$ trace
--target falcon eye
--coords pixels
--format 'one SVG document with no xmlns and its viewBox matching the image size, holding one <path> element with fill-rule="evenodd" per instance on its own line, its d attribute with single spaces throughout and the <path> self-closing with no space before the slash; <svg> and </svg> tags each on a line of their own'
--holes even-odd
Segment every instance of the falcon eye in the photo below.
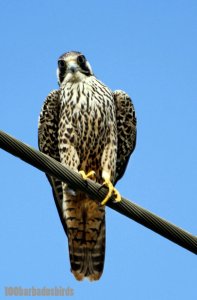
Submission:
<svg viewBox="0 0 197 300">
<path fill-rule="evenodd" d="M 86 60 L 84 55 L 81 55 L 77 57 L 77 61 L 79 65 L 80 64 L 81 66 L 81 64 L 85 64 Z"/>
<path fill-rule="evenodd" d="M 59 60 L 58 63 L 58 67 L 61 69 L 66 69 L 66 62 L 63 60 Z"/>
</svg>

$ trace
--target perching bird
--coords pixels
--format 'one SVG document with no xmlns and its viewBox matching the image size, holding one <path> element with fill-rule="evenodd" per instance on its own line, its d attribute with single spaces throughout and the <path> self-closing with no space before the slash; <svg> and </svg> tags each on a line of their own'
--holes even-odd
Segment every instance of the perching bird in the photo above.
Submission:
<svg viewBox="0 0 197 300">
<path fill-rule="evenodd" d="M 39 122 L 39 149 L 44 153 L 54 158 L 75 171 L 80 172 L 84 179 L 88 177 L 95 177 L 96 182 L 106 185 L 110 190 L 105 200 L 100 204 L 92 200 L 83 192 L 71 190 L 67 185 L 52 177 L 47 175 L 52 187 L 54 197 L 61 221 L 68 238 L 71 270 L 78 281 L 86 277 L 90 280 L 98 280 L 103 272 L 105 251 L 105 204 L 113 194 L 118 202 L 121 198 L 118 192 L 113 186 L 124 174 L 129 158 L 135 147 L 136 141 L 136 120 L 134 107 L 131 100 L 127 94 L 120 90 L 113 92 L 95 77 L 91 67 L 84 55 L 79 52 L 71 51 L 59 57 L 57 70 L 59 89 L 51 92 L 47 97 L 41 110 Z"/>
</svg>

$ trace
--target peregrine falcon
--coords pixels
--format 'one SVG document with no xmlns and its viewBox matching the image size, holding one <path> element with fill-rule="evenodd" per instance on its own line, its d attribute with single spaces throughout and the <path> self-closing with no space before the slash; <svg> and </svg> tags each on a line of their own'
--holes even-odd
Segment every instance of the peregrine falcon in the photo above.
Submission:
<svg viewBox="0 0 197 300">
<path fill-rule="evenodd" d="M 91 281 L 98 280 L 103 272 L 105 252 L 105 205 L 109 198 L 113 195 L 118 202 L 122 198 L 114 186 L 124 173 L 130 156 L 136 145 L 136 119 L 134 107 L 130 98 L 126 93 L 120 90 L 112 91 L 94 76 L 91 66 L 83 54 L 72 50 L 59 57 L 57 73 L 59 86 L 59 90 L 53 90 L 47 97 L 43 105 L 39 118 L 38 141 L 40 150 L 75 171 L 79 172 L 84 179 L 91 178 L 108 187 L 108 194 L 101 204 L 94 201 L 86 194 L 80 191 L 74 191 L 66 184 L 53 177 L 46 175 L 51 185 L 57 209 L 68 240 L 71 270 L 77 280 L 87 278 Z"/>
</svg>

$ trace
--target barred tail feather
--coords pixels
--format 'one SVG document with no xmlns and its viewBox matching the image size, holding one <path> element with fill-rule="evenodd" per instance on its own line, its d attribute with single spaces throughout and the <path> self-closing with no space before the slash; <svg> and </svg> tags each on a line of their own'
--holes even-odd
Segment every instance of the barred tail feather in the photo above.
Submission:
<svg viewBox="0 0 197 300">
<path fill-rule="evenodd" d="M 69 204 L 68 208 L 72 214 L 75 210 L 73 217 L 67 218 L 68 235 L 69 251 L 70 256 L 71 270 L 77 280 L 82 280 L 87 277 L 91 281 L 97 280 L 101 277 L 103 270 L 104 265 L 105 249 L 105 208 L 99 205 L 95 202 L 89 199 L 82 200 L 75 196 L 75 201 L 69 200 Z M 76 206 L 76 201 L 78 205 Z M 75 207 L 74 209 L 73 204 Z"/>
<path fill-rule="evenodd" d="M 86 277 L 87 278 L 91 281 L 97 280 L 101 277 L 103 270 L 104 265 L 105 247 L 105 224 L 104 220 L 103 220 L 97 240 L 93 243 L 93 247 L 90 246 L 92 246 L 90 242 L 79 243 L 78 241 L 72 240 L 70 242 L 69 248 L 70 254 L 71 270 L 77 280 L 82 280 Z"/>
</svg>

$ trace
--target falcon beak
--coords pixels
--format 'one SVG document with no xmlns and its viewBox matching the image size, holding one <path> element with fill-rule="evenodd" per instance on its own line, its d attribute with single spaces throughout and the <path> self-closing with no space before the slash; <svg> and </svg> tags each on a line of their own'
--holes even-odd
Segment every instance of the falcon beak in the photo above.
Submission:
<svg viewBox="0 0 197 300">
<path fill-rule="evenodd" d="M 78 65 L 74 62 L 72 61 L 71 61 L 67 64 L 67 68 L 66 72 L 68 73 L 72 73 L 72 74 L 76 73 L 79 69 Z"/>
</svg>

